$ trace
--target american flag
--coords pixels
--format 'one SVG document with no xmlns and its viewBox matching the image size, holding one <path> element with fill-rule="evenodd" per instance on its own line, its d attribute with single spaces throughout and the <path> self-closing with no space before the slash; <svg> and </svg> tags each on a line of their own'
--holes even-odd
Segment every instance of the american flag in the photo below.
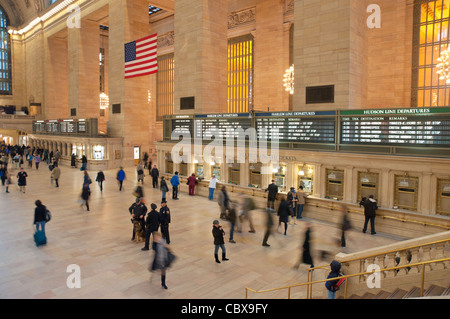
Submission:
<svg viewBox="0 0 450 319">
<path fill-rule="evenodd" d="M 144 38 L 125 44 L 125 79 L 141 76 L 152 74 L 158 72 L 157 57 L 157 34 L 153 34 Z"/>
</svg>

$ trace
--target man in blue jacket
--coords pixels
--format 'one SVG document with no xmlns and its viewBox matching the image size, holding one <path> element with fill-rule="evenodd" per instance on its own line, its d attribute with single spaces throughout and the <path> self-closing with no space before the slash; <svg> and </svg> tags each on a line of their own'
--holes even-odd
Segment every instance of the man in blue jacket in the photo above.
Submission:
<svg viewBox="0 0 450 319">
<path fill-rule="evenodd" d="M 120 167 L 120 169 L 117 174 L 117 179 L 119 183 L 119 190 L 122 191 L 123 186 L 123 182 L 125 179 L 126 174 L 125 173 L 122 167 Z"/>
<path fill-rule="evenodd" d="M 174 176 L 171 178 L 170 182 L 173 187 L 173 190 L 172 199 L 177 200 L 178 200 L 178 196 L 177 198 L 178 192 L 178 188 L 180 183 L 179 180 L 178 172 L 176 171 Z"/>
</svg>

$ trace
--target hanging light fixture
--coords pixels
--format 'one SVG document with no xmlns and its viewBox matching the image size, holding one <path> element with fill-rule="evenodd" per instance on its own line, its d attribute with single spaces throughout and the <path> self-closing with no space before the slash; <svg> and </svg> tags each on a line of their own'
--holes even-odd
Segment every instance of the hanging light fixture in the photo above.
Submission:
<svg viewBox="0 0 450 319">
<path fill-rule="evenodd" d="M 283 79 L 285 90 L 289 92 L 292 96 L 294 93 L 294 81 L 295 77 L 294 70 L 294 65 L 293 65 L 288 69 L 287 69 L 284 75 L 284 79 Z"/>
<path fill-rule="evenodd" d="M 106 95 L 103 91 L 100 95 L 100 109 L 107 109 L 105 108 L 109 107 L 109 99 L 108 95 Z"/>
<path fill-rule="evenodd" d="M 437 74 L 439 75 L 439 79 L 445 81 L 448 85 L 450 82 L 450 47 L 449 47 L 441 53 L 440 57 L 437 59 L 438 63 L 436 67 L 437 67 Z"/>
</svg>

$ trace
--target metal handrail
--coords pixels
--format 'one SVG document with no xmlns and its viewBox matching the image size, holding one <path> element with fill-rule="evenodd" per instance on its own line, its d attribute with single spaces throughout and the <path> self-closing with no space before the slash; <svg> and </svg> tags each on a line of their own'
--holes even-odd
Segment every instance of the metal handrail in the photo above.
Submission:
<svg viewBox="0 0 450 319">
<path fill-rule="evenodd" d="M 348 278 L 350 278 L 365 275 L 373 274 L 375 271 L 365 272 L 338 277 L 310 282 L 270 289 L 258 291 L 247 287 L 245 287 L 245 299 L 248 299 L 248 291 L 256 293 L 264 293 L 286 289 L 288 289 L 288 299 L 290 299 L 290 293 L 292 288 L 304 286 L 311 286 L 314 284 L 343 279 L 344 278 L 346 279 L 345 284 L 344 295 L 344 299 L 347 299 L 348 283 Z M 450 261 L 450 256 L 449 258 L 445 258 L 434 260 L 398 266 L 382 269 L 378 272 L 383 272 L 402 269 L 403 268 L 410 268 L 416 266 L 422 266 L 421 287 L 420 297 L 422 297 L 424 292 L 425 272 L 425 265 L 439 262 Z M 307 300 L 312 298 L 307 289 Z"/>
<path fill-rule="evenodd" d="M 382 215 L 378 216 L 384 219 L 388 219 L 397 220 L 403 222 L 408 222 L 413 223 L 420 224 L 424 226 L 430 226 L 442 228 L 449 230 L 450 230 L 449 226 L 421 221 L 415 220 L 414 219 L 400 218 L 392 216 L 391 216 Z M 334 210 L 338 210 L 338 207 L 336 207 L 332 205 L 330 206 L 311 203 L 306 203 L 306 205 L 313 206 L 317 208 L 322 208 Z M 362 215 L 363 215 L 363 212 L 358 210 L 354 210 L 348 209 L 347 212 L 356 213 Z M 336 205 L 340 205 L 340 203 L 336 203 Z"/>
</svg>

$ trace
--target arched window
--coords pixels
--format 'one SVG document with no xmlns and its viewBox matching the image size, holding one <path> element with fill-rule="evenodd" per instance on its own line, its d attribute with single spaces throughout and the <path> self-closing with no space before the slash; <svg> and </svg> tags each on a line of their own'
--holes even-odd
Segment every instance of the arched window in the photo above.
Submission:
<svg viewBox="0 0 450 319">
<path fill-rule="evenodd" d="M 7 16 L 6 12 L 0 5 L 0 95 L 12 95 L 12 87 L 11 64 L 11 45 L 10 36 L 8 32 L 7 28 L 9 24 L 9 20 Z"/>
</svg>

